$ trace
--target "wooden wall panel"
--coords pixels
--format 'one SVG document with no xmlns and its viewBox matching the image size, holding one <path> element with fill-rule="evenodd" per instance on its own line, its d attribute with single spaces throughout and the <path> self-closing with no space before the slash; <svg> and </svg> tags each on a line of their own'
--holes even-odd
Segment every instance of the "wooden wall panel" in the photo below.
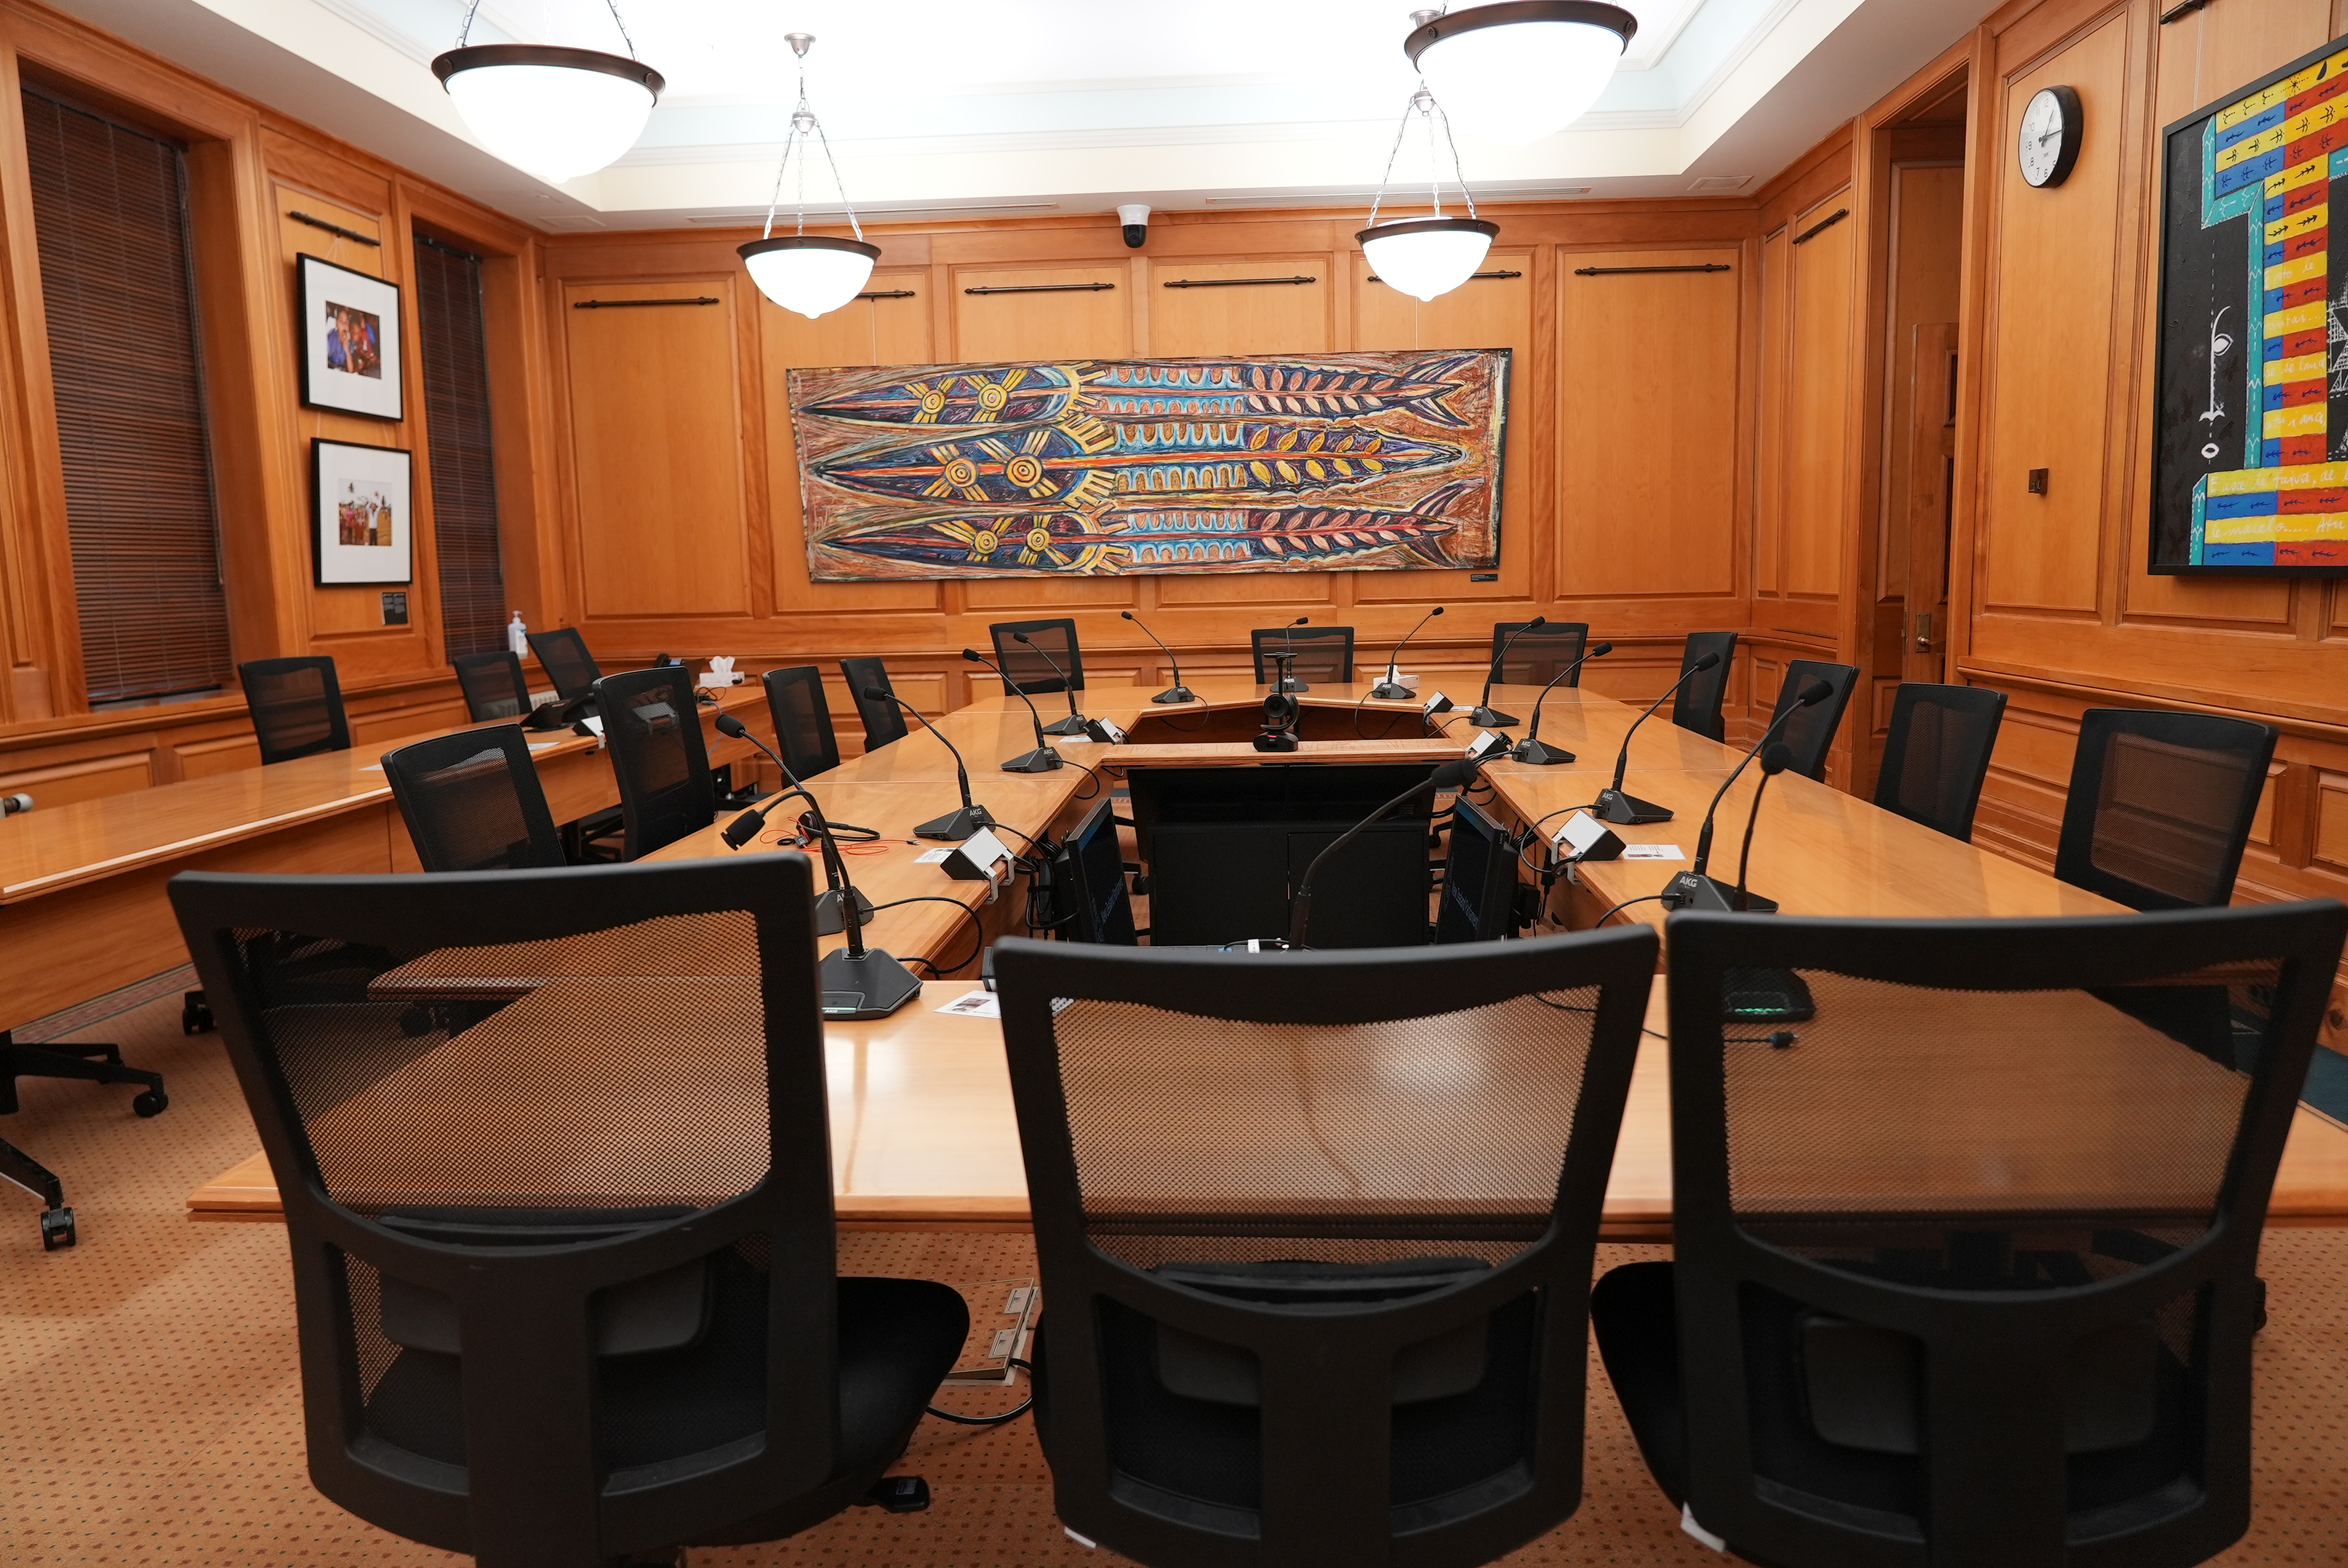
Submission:
<svg viewBox="0 0 2348 1568">
<path fill-rule="evenodd" d="M 749 614 L 747 529 L 743 494 L 733 312 L 736 279 L 727 276 L 644 284 L 570 283 L 562 291 L 584 612 L 588 617 L 699 617 Z M 581 309 L 584 302 L 713 297 L 719 304 Z"/>
<path fill-rule="evenodd" d="M 1785 592 L 1786 485 L 1791 333 L 1791 231 L 1781 226 L 1767 235 L 1761 248 L 1759 372 L 1756 416 L 1756 446 L 1753 582 L 1756 600 L 1780 600 Z"/>
<path fill-rule="evenodd" d="M 2085 128 L 2077 165 L 2063 186 L 2037 190 L 2017 178 L 2001 180 L 1987 440 L 1990 473 L 1982 523 L 1981 603 L 1985 610 L 2092 612 L 2097 608 L 2107 446 L 2116 411 L 2111 378 L 2121 239 L 2118 224 L 2123 109 L 2127 98 L 2128 15 L 2119 10 L 2078 40 L 2003 83 L 2003 146 L 2013 147 L 2028 100 L 2044 86 L 2067 83 L 2080 94 Z M 2046 494 L 2029 493 L 2029 472 L 2048 470 Z"/>
<path fill-rule="evenodd" d="M 1556 593 L 1560 599 L 1627 597 L 1725 598 L 1735 593 L 1736 379 L 1723 373 L 1728 346 L 1738 342 L 1739 291 L 1734 250 L 1577 251 L 1560 277 L 1560 528 Z M 1732 268 L 1725 272 L 1653 272 L 1584 276 L 1576 270 L 1710 265 Z"/>
<path fill-rule="evenodd" d="M 1849 402 L 1856 292 L 1853 268 L 1855 224 L 1846 218 L 1790 246 L 1786 493 L 1783 516 L 1783 582 L 1788 598 L 1832 598 L 1839 586 L 1849 452 Z M 1796 239 L 1850 203 L 1848 190 L 1831 193 L 1794 218 Z"/>
<path fill-rule="evenodd" d="M 955 362 L 975 362 L 1125 357 L 1134 353 L 1132 294 L 1138 269 L 1127 264 L 1076 266 L 957 267 L 952 270 Z M 1090 292 L 972 293 L 973 289 L 1049 290 L 1054 286 L 1107 285 Z"/>
<path fill-rule="evenodd" d="M 1148 276 L 1150 355 L 1167 357 L 1323 352 L 1334 346 L 1334 302 L 1338 295 L 1335 256 L 1320 254 L 1254 256 L 1232 261 L 1169 261 L 1152 266 Z M 1264 282 L 1185 288 L 1179 283 L 1291 277 L 1310 277 L 1309 283 Z"/>
</svg>

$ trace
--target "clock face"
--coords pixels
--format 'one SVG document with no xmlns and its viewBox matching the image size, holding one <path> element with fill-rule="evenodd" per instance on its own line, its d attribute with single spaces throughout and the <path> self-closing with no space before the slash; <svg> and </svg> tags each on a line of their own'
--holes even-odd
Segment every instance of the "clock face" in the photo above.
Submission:
<svg viewBox="0 0 2348 1568">
<path fill-rule="evenodd" d="M 2020 171 L 2032 187 L 2043 188 L 2059 185 L 2069 174 L 2077 156 L 2081 138 L 2082 119 L 2078 97 L 2072 88 L 2059 86 L 2041 89 L 2031 100 L 2022 118 L 2017 149 Z"/>
</svg>

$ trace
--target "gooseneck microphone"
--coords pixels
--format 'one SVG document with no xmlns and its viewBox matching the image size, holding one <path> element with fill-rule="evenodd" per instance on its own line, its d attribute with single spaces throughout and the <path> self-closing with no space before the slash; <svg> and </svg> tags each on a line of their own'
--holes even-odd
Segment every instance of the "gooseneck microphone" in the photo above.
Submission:
<svg viewBox="0 0 2348 1568">
<path fill-rule="evenodd" d="M 1274 688 L 1275 692 L 1291 693 L 1310 691 L 1309 684 L 1293 677 L 1294 649 L 1292 632 L 1294 627 L 1309 624 L 1310 617 L 1300 616 L 1282 629 L 1286 641 L 1286 657 L 1289 661 L 1280 667 Z"/>
<path fill-rule="evenodd" d="M 1174 684 L 1169 689 L 1152 697 L 1150 701 L 1157 704 L 1195 702 L 1197 697 L 1182 682 L 1178 660 L 1172 650 L 1130 610 L 1120 611 L 1121 618 L 1136 624 L 1166 653 L 1173 671 Z"/>
<path fill-rule="evenodd" d="M 1033 702 L 1001 669 L 973 647 L 962 650 L 962 658 L 994 671 L 1003 681 L 1007 690 L 1019 696 L 1030 710 L 1036 746 L 1033 751 L 1005 761 L 1001 765 L 1002 771 L 1032 774 L 1056 770 L 1063 764 L 1063 759 L 1047 743 L 1044 724 Z"/>
<path fill-rule="evenodd" d="M 811 806 L 808 814 L 821 842 L 828 877 L 835 878 L 844 895 L 840 900 L 847 947 L 826 953 L 818 965 L 821 1011 L 826 1018 L 875 1019 L 888 1016 L 921 994 L 922 981 L 887 951 L 864 947 L 862 926 L 872 912 L 869 900 L 850 883 L 844 859 L 819 807 Z"/>
<path fill-rule="evenodd" d="M 921 824 L 912 830 L 918 837 L 961 843 L 980 827 L 997 825 L 987 808 L 973 802 L 966 767 L 959 751 L 943 733 L 890 690 L 877 685 L 864 688 L 862 695 L 868 702 L 893 703 L 942 743 L 955 760 L 962 805 L 956 810 Z"/>
<path fill-rule="evenodd" d="M 1672 819 L 1673 815 L 1670 808 L 1623 794 L 1622 787 L 1627 768 L 1632 738 L 1640 725 L 1694 677 L 1718 666 L 1722 657 L 1718 651 L 1707 651 L 1686 670 L 1627 730 L 1610 786 L 1600 794 L 1595 804 L 1601 818 L 1617 825 L 1662 823 Z"/>
<path fill-rule="evenodd" d="M 1511 760 L 1535 765 L 1555 765 L 1576 761 L 1576 754 L 1564 748 L 1540 742 L 1539 734 L 1543 702 L 1558 685 L 1575 674 L 1588 660 L 1608 655 L 1613 650 L 1611 641 L 1600 641 L 1562 670 L 1545 685 L 1536 702 L 1528 737 L 1510 753 Z"/>
<path fill-rule="evenodd" d="M 1540 629 L 1547 623 L 1545 618 L 1538 616 L 1507 638 L 1491 661 L 1482 695 L 1477 707 L 1469 716 L 1469 723 L 1483 729 L 1498 729 L 1509 727 L 1519 722 L 1515 717 L 1491 708 L 1489 704 L 1490 693 L 1507 655 L 1516 640 L 1527 633 Z"/>
<path fill-rule="evenodd" d="M 725 828 L 722 837 L 730 848 L 738 850 L 756 837 L 770 813 L 790 798 L 801 799 L 810 809 L 802 818 L 812 815 L 826 846 L 827 890 L 814 900 L 815 927 L 818 936 L 839 934 L 845 928 L 848 904 L 859 918 L 870 917 L 874 911 L 870 899 L 848 881 L 844 858 L 837 854 L 832 836 L 837 827 L 876 837 L 872 830 L 844 823 L 834 825 L 823 815 L 819 803 L 780 756 L 751 733 L 737 716 L 720 711 L 714 722 L 722 735 L 749 743 L 768 756 L 780 772 L 786 786 L 773 797 L 741 813 Z"/>
<path fill-rule="evenodd" d="M 1379 807 L 1334 840 L 1309 863 L 1291 898 L 1289 932 L 1284 946 L 1292 949 L 1304 948 L 1310 923 L 1313 884 L 1318 873 L 1334 855 L 1392 812 L 1420 796 L 1448 789 L 1462 789 L 1474 783 L 1481 765 L 1473 758 L 1462 758 L 1437 765 L 1428 777 Z"/>
<path fill-rule="evenodd" d="M 1747 880 L 1750 851 L 1759 806 L 1768 781 L 1789 768 L 1794 761 L 1791 749 L 1781 741 L 1771 743 L 1761 756 L 1762 779 L 1750 809 L 1740 852 L 1739 874 L 1731 907 L 1736 910 L 1766 913 L 1776 912 L 1776 902 L 1747 895 Z"/>
<path fill-rule="evenodd" d="M 1064 736 L 1085 736 L 1088 733 L 1086 718 L 1080 712 L 1076 697 L 1075 687 L 1066 671 L 1025 631 L 1014 631 L 1014 640 L 1044 660 L 1060 680 L 1069 705 L 1069 716 L 1045 727 L 1045 733 Z"/>
<path fill-rule="evenodd" d="M 1445 607 L 1439 605 L 1430 610 L 1395 646 L 1391 653 L 1385 679 L 1378 683 L 1369 694 L 1372 699 L 1383 701 L 1399 701 L 1414 697 L 1414 692 L 1400 682 L 1398 663 L 1399 654 L 1427 620 L 1445 613 Z"/>
<path fill-rule="evenodd" d="M 1702 907 L 1725 910 L 1736 907 L 1731 901 L 1734 891 L 1707 874 L 1710 849 L 1713 842 L 1716 813 L 1728 789 L 1795 714 L 1832 696 L 1832 686 L 1824 680 L 1815 680 L 1799 692 L 1795 702 L 1777 715 L 1724 782 L 1711 803 L 1700 831 L 1692 869 L 1673 876 L 1660 897 L 1666 908 Z"/>
</svg>

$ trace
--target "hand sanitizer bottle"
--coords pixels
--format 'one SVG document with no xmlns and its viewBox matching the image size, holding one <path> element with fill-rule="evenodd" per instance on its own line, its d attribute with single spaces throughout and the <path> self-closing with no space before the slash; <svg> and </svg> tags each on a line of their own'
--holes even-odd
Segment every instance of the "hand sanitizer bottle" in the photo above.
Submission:
<svg viewBox="0 0 2348 1568">
<path fill-rule="evenodd" d="M 515 611 L 506 630 L 506 634 L 509 650 L 519 658 L 527 659 L 530 651 L 527 637 L 527 628 L 519 611 Z"/>
</svg>

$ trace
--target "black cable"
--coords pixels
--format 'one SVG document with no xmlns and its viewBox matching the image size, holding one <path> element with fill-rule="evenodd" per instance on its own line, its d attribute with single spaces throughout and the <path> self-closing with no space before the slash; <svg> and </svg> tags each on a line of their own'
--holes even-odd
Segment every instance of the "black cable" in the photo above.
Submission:
<svg viewBox="0 0 2348 1568">
<path fill-rule="evenodd" d="M 1594 1008 L 1550 1001 L 1545 994 L 1536 992 L 1530 993 L 1537 1001 L 1555 1010 L 1565 1010 L 1593 1014 L 1598 1010 Z M 1642 1023 L 1642 1032 L 1657 1039 L 1668 1040 L 1668 1034 Z M 1770 1043 L 1765 1040 L 1762 1043 Z"/>
<path fill-rule="evenodd" d="M 926 1406 L 927 1413 L 947 1421 L 965 1426 L 992 1427 L 1005 1424 L 1028 1411 L 1034 1403 L 1032 1395 L 1009 1410 L 994 1415 L 973 1417 L 951 1412 L 933 1405 Z M 1033 1372 L 1032 1363 L 1018 1358 L 1007 1358 L 1009 1365 Z"/>
<path fill-rule="evenodd" d="M 973 927 L 973 947 L 969 956 L 953 964 L 942 966 L 925 958 L 918 958 L 906 961 L 917 961 L 928 965 L 938 978 L 955 973 L 976 959 L 984 946 L 983 925 L 973 907 L 957 899 L 937 896 L 924 895 L 909 897 L 874 906 L 874 913 L 913 902 L 931 901 L 947 904 L 956 908 L 971 920 Z"/>
<path fill-rule="evenodd" d="M 1606 919 L 1623 909 L 1637 904 L 1648 901 L 1661 901 L 1663 894 L 1657 894 L 1640 897 L 1626 900 L 1607 910 L 1593 923 L 1592 929 L 1603 925 Z"/>
<path fill-rule="evenodd" d="M 1193 700 L 1200 706 L 1202 712 L 1199 723 L 1191 725 L 1179 725 L 1172 723 L 1170 714 L 1162 716 L 1161 721 L 1169 728 L 1180 733 L 1194 733 L 1208 727 L 1212 722 L 1213 711 L 1205 699 L 1194 695 Z"/>
<path fill-rule="evenodd" d="M 1083 768 L 1092 787 L 1090 793 L 1076 794 L 1073 799 L 1079 802 L 1087 801 L 1098 797 L 1102 792 L 1102 781 L 1099 770 L 1093 766 L 1078 764 Z"/>
<path fill-rule="evenodd" d="M 1400 711 L 1390 712 L 1387 723 L 1377 737 L 1367 736 L 1362 728 L 1362 717 L 1364 707 L 1371 697 L 1371 692 L 1365 692 L 1356 702 L 1353 716 L 1353 725 L 1358 738 L 1382 740 L 1389 737 L 1395 726 L 1405 716 L 1405 712 Z"/>
</svg>

